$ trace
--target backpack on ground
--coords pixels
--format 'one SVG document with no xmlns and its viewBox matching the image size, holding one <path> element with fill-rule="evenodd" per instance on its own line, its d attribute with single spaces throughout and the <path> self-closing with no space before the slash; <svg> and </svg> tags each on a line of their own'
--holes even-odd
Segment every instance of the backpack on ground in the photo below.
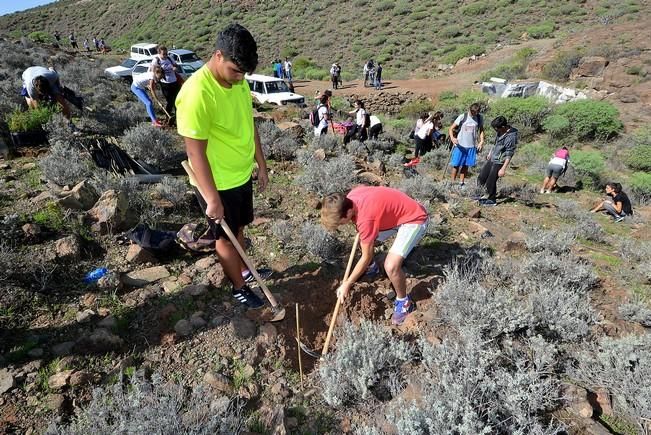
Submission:
<svg viewBox="0 0 651 435">
<path fill-rule="evenodd" d="M 324 106 L 320 103 L 311 113 L 310 111 L 309 119 L 312 126 L 317 127 L 319 126 L 321 121 L 319 113 L 319 109 Z"/>
<path fill-rule="evenodd" d="M 468 117 L 468 112 L 464 113 L 463 117 L 460 123 L 457 127 L 453 129 L 453 138 L 457 138 L 459 133 L 461 130 L 461 128 L 466 121 Z M 478 129 L 481 130 L 483 129 L 483 118 L 481 114 L 477 114 L 477 119 L 474 120 L 476 121 L 478 125 Z"/>
</svg>

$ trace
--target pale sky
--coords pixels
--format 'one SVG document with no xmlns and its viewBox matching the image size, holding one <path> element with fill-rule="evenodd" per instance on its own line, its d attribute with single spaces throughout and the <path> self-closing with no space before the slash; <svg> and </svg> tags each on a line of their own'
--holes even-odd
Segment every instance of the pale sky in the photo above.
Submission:
<svg viewBox="0 0 651 435">
<path fill-rule="evenodd" d="M 50 3 L 56 0 L 0 0 L 0 15 L 5 15 L 13 12 L 20 11 Z"/>
</svg>

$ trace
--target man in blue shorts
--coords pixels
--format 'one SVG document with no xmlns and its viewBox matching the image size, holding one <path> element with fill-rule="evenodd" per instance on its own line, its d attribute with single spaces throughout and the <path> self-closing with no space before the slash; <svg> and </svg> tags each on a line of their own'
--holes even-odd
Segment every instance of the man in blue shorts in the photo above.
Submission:
<svg viewBox="0 0 651 435">
<path fill-rule="evenodd" d="M 479 103 L 473 103 L 470 107 L 468 113 L 460 114 L 449 128 L 449 136 L 454 146 L 452 153 L 450 164 L 453 168 L 451 174 L 452 182 L 456 181 L 457 175 L 459 175 L 460 185 L 465 187 L 465 178 L 468 171 L 468 167 L 472 167 L 476 165 L 476 154 L 482 150 L 484 139 L 483 117 L 479 114 L 480 108 Z"/>
</svg>

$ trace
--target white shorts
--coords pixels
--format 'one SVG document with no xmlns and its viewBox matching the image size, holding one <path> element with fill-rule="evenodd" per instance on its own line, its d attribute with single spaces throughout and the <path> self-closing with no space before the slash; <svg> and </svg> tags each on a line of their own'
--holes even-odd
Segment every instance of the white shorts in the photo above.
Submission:
<svg viewBox="0 0 651 435">
<path fill-rule="evenodd" d="M 397 235 L 389 251 L 389 252 L 400 256 L 405 259 L 425 235 L 429 221 L 428 218 L 424 223 L 420 224 L 414 223 L 403 224 L 397 227 L 388 230 L 380 231 L 377 240 L 383 242 L 392 236 Z"/>
</svg>

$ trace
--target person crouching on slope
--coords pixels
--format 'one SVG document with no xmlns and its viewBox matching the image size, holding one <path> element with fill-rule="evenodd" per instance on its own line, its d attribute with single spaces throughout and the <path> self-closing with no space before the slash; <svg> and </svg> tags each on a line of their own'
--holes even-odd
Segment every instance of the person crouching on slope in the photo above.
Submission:
<svg viewBox="0 0 651 435">
<path fill-rule="evenodd" d="M 402 324 L 408 315 L 415 310 L 416 305 L 407 294 L 405 273 L 402 269 L 402 263 L 426 233 L 429 218 L 426 209 L 419 203 L 401 191 L 386 187 L 359 186 L 353 189 L 346 195 L 340 193 L 330 194 L 320 203 L 322 224 L 326 229 L 334 231 L 341 225 L 352 223 L 356 226 L 360 239 L 362 255 L 347 280 L 342 283 L 337 290 L 337 297 L 343 301 L 353 284 L 364 275 L 377 273 L 377 266 L 373 259 L 375 240 L 384 241 L 395 234 L 395 239 L 384 262 L 384 268 L 395 290 L 397 296 L 394 306 L 392 322 L 397 325 Z"/>
</svg>

